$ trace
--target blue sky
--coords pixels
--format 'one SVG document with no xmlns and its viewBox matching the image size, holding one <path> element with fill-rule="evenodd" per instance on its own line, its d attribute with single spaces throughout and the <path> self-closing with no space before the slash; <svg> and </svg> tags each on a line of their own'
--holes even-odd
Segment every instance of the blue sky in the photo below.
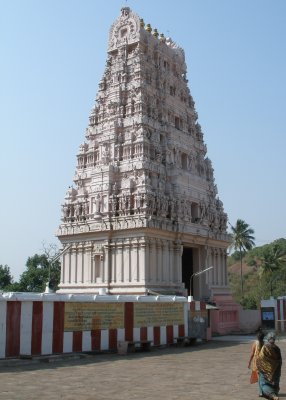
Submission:
<svg viewBox="0 0 286 400">
<path fill-rule="evenodd" d="M 208 157 L 212 160 L 218 192 L 232 225 L 239 218 L 243 219 L 255 230 L 256 244 L 261 245 L 286 236 L 285 155 L 286 143 L 285 112 L 286 98 L 286 0 L 183 0 L 175 2 L 141 0 L 110 0 L 103 2 L 95 0 L 0 0 L 0 111 L 0 163 L 1 185 L 0 212 L 0 264 L 9 266 L 15 279 L 24 271 L 27 258 L 42 251 L 43 244 L 58 243 L 55 232 L 60 222 L 60 208 L 75 171 L 78 147 L 83 142 L 89 114 L 95 99 L 99 81 L 104 71 L 109 27 L 119 15 L 121 7 L 127 5 L 148 23 L 174 40 L 185 50 L 190 90 L 195 102 L 208 150 Z"/>
</svg>

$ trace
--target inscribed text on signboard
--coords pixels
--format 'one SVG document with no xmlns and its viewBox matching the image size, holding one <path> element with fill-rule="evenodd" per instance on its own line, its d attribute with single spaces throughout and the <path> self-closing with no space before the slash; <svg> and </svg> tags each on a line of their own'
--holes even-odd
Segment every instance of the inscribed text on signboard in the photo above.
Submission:
<svg viewBox="0 0 286 400">
<path fill-rule="evenodd" d="M 107 329 L 124 328 L 124 303 L 75 303 L 71 302 L 65 304 L 64 331 L 83 331 L 99 329 Z"/>
<path fill-rule="evenodd" d="M 184 324 L 184 303 L 134 303 L 134 327 L 154 326 L 158 326 L 179 325 Z"/>
</svg>

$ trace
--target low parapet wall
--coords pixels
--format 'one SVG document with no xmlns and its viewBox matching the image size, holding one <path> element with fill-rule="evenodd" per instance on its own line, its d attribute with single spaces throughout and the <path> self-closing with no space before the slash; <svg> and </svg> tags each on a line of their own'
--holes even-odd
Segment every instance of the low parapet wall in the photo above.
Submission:
<svg viewBox="0 0 286 400">
<path fill-rule="evenodd" d="M 22 355 L 29 355 L 33 356 L 74 352 L 93 351 L 116 351 L 118 341 L 129 341 L 150 340 L 154 346 L 173 344 L 177 337 L 188 335 L 188 322 L 190 306 L 185 297 L 159 296 L 123 296 L 95 295 L 75 295 L 20 293 L 1 293 L 0 298 L 0 358 L 13 357 L 18 357 Z"/>
</svg>

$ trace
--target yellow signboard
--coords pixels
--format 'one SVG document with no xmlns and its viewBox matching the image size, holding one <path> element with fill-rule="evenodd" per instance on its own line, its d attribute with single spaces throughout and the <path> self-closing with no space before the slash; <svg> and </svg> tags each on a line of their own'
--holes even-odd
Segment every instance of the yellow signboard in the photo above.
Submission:
<svg viewBox="0 0 286 400">
<path fill-rule="evenodd" d="M 184 324 L 184 303 L 134 303 L 134 327 L 158 326 L 179 325 Z"/>
<path fill-rule="evenodd" d="M 124 303 L 81 303 L 65 302 L 64 327 L 64 331 L 85 331 L 99 329 L 107 329 L 124 328 Z"/>
</svg>

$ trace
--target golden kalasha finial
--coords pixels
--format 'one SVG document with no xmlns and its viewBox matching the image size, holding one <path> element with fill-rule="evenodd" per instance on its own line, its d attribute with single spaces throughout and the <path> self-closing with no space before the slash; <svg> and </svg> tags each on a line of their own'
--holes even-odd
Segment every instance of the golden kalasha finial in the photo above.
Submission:
<svg viewBox="0 0 286 400">
<path fill-rule="evenodd" d="M 154 36 L 157 38 L 159 35 L 157 28 L 154 28 L 153 35 Z"/>
<path fill-rule="evenodd" d="M 163 33 L 161 33 L 160 36 L 160 40 L 164 42 L 165 42 L 166 39 Z"/>
<path fill-rule="evenodd" d="M 145 27 L 144 19 L 142 17 L 140 20 L 140 27 L 143 28 Z"/>
<path fill-rule="evenodd" d="M 150 33 L 152 32 L 152 29 L 150 24 L 149 22 L 146 26 L 146 31 Z"/>
</svg>

